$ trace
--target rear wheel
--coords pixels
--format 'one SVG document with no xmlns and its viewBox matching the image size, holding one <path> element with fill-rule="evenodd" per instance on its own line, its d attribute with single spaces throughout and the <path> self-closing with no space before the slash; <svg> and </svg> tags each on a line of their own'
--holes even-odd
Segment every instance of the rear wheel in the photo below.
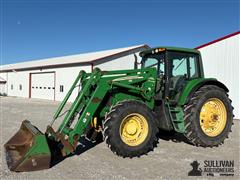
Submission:
<svg viewBox="0 0 240 180">
<path fill-rule="evenodd" d="M 131 157 L 140 156 L 147 153 L 152 150 L 156 146 L 158 141 L 157 136 L 158 130 L 154 116 L 151 110 L 146 105 L 142 103 L 137 101 L 130 100 L 128 101 L 124 101 L 119 103 L 111 108 L 110 112 L 107 114 L 106 119 L 103 124 L 104 126 L 104 133 L 103 131 L 105 141 L 113 152 L 120 156 L 127 157 Z"/>
<path fill-rule="evenodd" d="M 191 99 L 184 109 L 185 129 L 185 135 L 189 141 L 193 144 L 198 146 L 209 147 L 217 146 L 223 143 L 228 136 L 229 132 L 231 131 L 231 127 L 233 122 L 233 112 L 232 114 L 233 109 L 231 105 L 231 101 L 224 90 L 216 86 L 211 85 L 207 85 L 202 87 L 196 91 Z"/>
</svg>

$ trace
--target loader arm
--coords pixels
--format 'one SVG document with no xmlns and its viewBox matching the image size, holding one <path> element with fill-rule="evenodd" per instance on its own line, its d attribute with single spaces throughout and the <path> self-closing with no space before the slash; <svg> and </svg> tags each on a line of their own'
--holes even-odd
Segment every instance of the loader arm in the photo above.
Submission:
<svg viewBox="0 0 240 180">
<path fill-rule="evenodd" d="M 105 108 L 100 106 L 104 98 L 109 91 L 115 88 L 121 89 L 125 89 L 129 90 L 139 96 L 141 96 L 152 105 L 148 105 L 153 107 L 153 95 L 154 97 L 156 78 L 156 69 L 152 68 L 141 70 L 109 71 L 111 72 L 101 71 L 97 68 L 90 74 L 88 74 L 83 71 L 81 71 L 64 99 L 57 110 L 51 123 L 47 128 L 46 133 L 50 139 L 54 139 L 55 141 L 59 141 L 63 144 L 62 154 L 66 155 L 74 152 L 78 143 L 80 136 L 84 134 L 84 131 L 96 115 L 96 112 L 99 107 L 102 108 Z M 65 105 L 72 93 L 75 87 L 79 86 L 81 85 L 81 90 L 72 104 L 63 121 L 56 132 L 53 130 L 52 125 L 61 113 Z"/>
</svg>

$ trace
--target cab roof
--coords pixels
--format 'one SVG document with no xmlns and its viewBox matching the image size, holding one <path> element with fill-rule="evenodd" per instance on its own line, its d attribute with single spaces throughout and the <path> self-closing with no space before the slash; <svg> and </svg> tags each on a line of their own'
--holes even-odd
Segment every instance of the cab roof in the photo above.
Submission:
<svg viewBox="0 0 240 180">
<path fill-rule="evenodd" d="M 200 52 L 196 49 L 186 48 L 178 47 L 164 46 L 160 46 L 158 47 L 152 48 L 145 50 L 141 52 L 140 51 L 140 56 L 142 57 L 147 54 L 152 54 L 157 53 L 163 51 L 177 51 L 181 52 L 194 53 L 200 54 Z"/>
</svg>

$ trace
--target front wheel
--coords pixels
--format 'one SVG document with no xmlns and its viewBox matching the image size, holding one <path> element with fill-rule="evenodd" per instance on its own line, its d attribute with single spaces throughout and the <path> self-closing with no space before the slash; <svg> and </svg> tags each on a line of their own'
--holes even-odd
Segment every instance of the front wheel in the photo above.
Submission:
<svg viewBox="0 0 240 180">
<path fill-rule="evenodd" d="M 231 127 L 233 122 L 233 109 L 231 105 L 231 102 L 224 90 L 216 86 L 211 85 L 207 85 L 202 87 L 196 91 L 191 99 L 184 109 L 185 129 L 185 135 L 189 141 L 193 144 L 198 146 L 209 147 L 217 146 L 223 143 L 228 136 L 229 132 L 231 131 Z"/>
<path fill-rule="evenodd" d="M 150 108 L 149 108 L 144 104 L 140 102 L 132 100 L 120 102 L 113 107 L 112 107 L 110 111 L 106 117 L 106 119 L 103 124 L 104 130 L 103 132 L 105 141 L 113 152 L 120 156 L 125 157 L 131 157 L 140 156 L 147 153 L 152 150 L 157 144 L 158 140 L 157 136 L 158 130 L 156 122 L 153 113 Z"/>
</svg>

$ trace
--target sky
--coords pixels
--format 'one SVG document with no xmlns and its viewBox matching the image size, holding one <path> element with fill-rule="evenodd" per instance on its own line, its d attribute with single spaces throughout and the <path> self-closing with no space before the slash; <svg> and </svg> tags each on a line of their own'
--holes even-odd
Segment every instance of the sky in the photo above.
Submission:
<svg viewBox="0 0 240 180">
<path fill-rule="evenodd" d="M 176 46 L 193 48 L 234 32 L 239 31 L 240 23 L 240 0 L 114 0 L 28 0 L 0 0 L 0 49 L 1 64 L 7 64 L 53 57 L 77 54 L 96 51 L 130 46 L 142 44 L 146 44 L 152 47 L 159 46 Z"/>
</svg>

